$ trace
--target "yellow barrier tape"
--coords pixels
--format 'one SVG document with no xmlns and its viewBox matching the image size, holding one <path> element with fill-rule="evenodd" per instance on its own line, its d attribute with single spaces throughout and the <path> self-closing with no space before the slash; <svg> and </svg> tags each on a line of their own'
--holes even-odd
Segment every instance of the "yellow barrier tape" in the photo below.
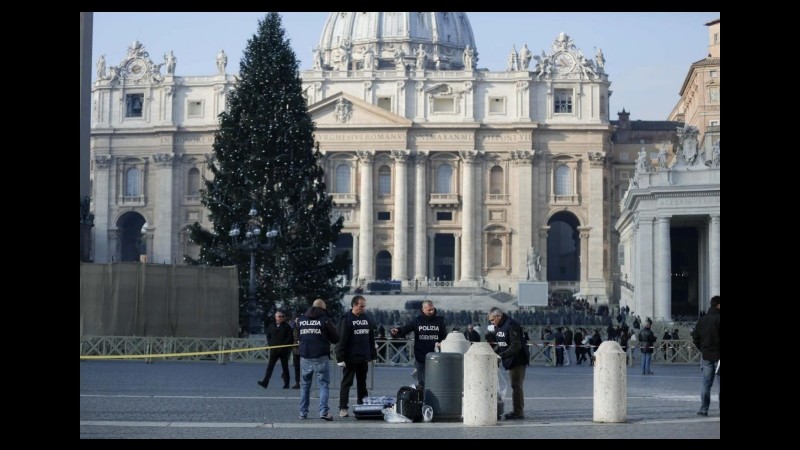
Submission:
<svg viewBox="0 0 800 450">
<path fill-rule="evenodd" d="M 291 344 L 289 345 L 254 347 L 250 348 L 212 351 L 198 352 L 180 353 L 158 354 L 130 355 L 108 355 L 86 356 L 80 356 L 80 359 L 90 360 L 111 359 L 131 359 L 154 358 L 206 355 L 235 353 L 261 350 L 277 348 L 294 347 L 299 346 L 296 344 Z"/>
</svg>

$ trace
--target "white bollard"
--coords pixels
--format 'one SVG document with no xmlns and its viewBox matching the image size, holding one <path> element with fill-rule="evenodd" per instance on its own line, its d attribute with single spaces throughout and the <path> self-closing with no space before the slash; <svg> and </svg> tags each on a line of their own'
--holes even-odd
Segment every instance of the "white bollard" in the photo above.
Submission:
<svg viewBox="0 0 800 450">
<path fill-rule="evenodd" d="M 464 385 L 463 408 L 463 423 L 467 426 L 488 426 L 497 424 L 497 401 L 498 357 L 487 342 L 477 342 L 472 344 L 464 357 Z"/>
<path fill-rule="evenodd" d="M 620 345 L 614 341 L 604 341 L 595 353 L 593 397 L 593 422 L 617 423 L 626 421 L 627 407 L 627 381 L 626 354 L 622 350 Z"/>
<path fill-rule="evenodd" d="M 461 332 L 454 331 L 449 333 L 443 341 L 442 341 L 440 346 L 441 352 L 458 353 L 464 355 L 469 349 L 471 344 L 464 336 Z"/>
</svg>

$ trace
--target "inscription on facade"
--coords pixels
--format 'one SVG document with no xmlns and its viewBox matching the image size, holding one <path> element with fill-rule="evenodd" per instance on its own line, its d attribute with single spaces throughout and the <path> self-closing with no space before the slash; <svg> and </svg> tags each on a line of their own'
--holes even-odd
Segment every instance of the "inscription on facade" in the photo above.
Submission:
<svg viewBox="0 0 800 450">
<path fill-rule="evenodd" d="M 214 136 L 180 136 L 175 138 L 175 143 L 181 145 L 196 145 L 213 144 L 214 140 Z M 169 143 L 169 137 L 162 137 L 162 143 Z"/>
<path fill-rule="evenodd" d="M 720 197 L 686 197 L 684 198 L 662 198 L 658 200 L 659 207 L 680 206 L 689 206 L 693 207 L 710 206 L 720 206 Z"/>
<path fill-rule="evenodd" d="M 532 137 L 528 134 L 481 134 L 476 137 L 478 142 L 483 143 L 502 143 L 525 142 L 530 142 Z"/>
<path fill-rule="evenodd" d="M 410 140 L 413 142 L 472 142 L 473 138 L 473 133 L 418 133 L 410 136 Z"/>
<path fill-rule="evenodd" d="M 351 141 L 363 141 L 367 140 L 372 141 L 405 141 L 405 133 L 370 132 L 358 133 L 329 133 L 317 131 L 316 134 L 317 139 L 322 142 Z"/>
</svg>

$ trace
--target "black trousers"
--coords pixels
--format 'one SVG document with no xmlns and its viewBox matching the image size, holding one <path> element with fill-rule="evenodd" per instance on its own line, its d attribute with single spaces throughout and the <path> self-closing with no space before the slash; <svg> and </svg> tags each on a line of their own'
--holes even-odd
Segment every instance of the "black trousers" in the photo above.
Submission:
<svg viewBox="0 0 800 450">
<path fill-rule="evenodd" d="M 263 381 L 265 385 L 269 383 L 272 374 L 277 361 L 280 360 L 282 368 L 282 378 L 284 382 L 284 386 L 288 388 L 290 378 L 288 364 L 288 360 L 291 350 L 288 348 L 282 348 L 280 349 L 274 349 L 270 350 L 269 360 L 265 376 Z"/>
<path fill-rule="evenodd" d="M 363 404 L 362 399 L 368 395 L 366 384 L 366 380 L 368 369 L 368 362 L 352 363 L 348 361 L 343 369 L 343 376 L 341 384 L 340 394 L 339 409 L 348 409 L 349 393 L 355 376 L 357 385 L 357 404 Z"/>
</svg>

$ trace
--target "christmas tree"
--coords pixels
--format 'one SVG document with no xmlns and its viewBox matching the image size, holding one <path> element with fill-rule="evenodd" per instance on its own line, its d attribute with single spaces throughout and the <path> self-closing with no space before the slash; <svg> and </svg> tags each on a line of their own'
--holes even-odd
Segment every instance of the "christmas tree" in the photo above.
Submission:
<svg viewBox="0 0 800 450">
<path fill-rule="evenodd" d="M 228 110 L 220 114 L 220 127 L 215 136 L 213 161 L 208 166 L 214 178 L 205 180 L 201 203 L 208 209 L 213 230 L 204 229 L 198 222 L 192 225 L 190 239 L 201 247 L 198 259 L 185 257 L 188 263 L 217 266 L 237 264 L 239 272 L 241 328 L 248 329 L 247 316 L 257 315 L 260 325 L 265 315 L 277 307 L 304 312 L 314 299 L 321 298 L 329 302 L 329 310 L 336 313 L 340 308 L 339 300 L 347 289 L 338 286 L 334 279 L 344 274 L 349 261 L 349 254 L 332 256 L 331 248 L 342 228 L 342 218 L 331 223 L 332 199 L 326 192 L 318 145 L 314 140 L 314 125 L 307 111 L 298 70 L 299 64 L 282 27 L 280 15 L 273 12 L 258 22 L 258 32 L 249 40 L 243 56 L 235 89 L 228 95 Z M 248 303 L 251 251 L 255 258 L 256 304 Z M 277 237 L 267 237 L 271 230 L 277 231 Z M 260 233 L 245 233 L 259 228 Z"/>
</svg>

